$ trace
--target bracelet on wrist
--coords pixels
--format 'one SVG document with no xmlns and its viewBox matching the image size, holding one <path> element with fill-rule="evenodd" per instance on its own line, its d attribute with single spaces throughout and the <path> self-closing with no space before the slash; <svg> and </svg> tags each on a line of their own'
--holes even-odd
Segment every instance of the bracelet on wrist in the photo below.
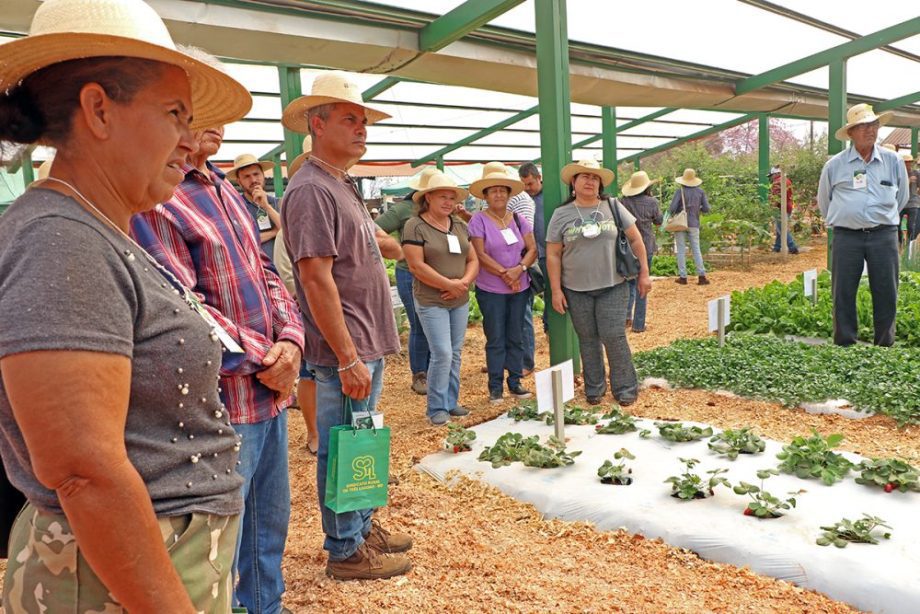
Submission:
<svg viewBox="0 0 920 614">
<path fill-rule="evenodd" d="M 359 363 L 360 359 L 356 357 L 352 362 L 343 367 L 338 367 L 336 372 L 341 373 L 347 371 L 355 367 Z"/>
</svg>

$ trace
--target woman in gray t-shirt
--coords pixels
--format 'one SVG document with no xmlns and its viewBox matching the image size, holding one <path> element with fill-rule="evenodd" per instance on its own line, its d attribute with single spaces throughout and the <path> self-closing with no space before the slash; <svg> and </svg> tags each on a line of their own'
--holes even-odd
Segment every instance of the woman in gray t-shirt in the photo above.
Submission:
<svg viewBox="0 0 920 614">
<path fill-rule="evenodd" d="M 77 612 L 100 611 L 230 613 L 231 571 L 242 502 L 236 469 L 239 443 L 217 389 L 223 334 L 199 316 L 196 300 L 171 276 L 165 273 L 126 235 L 131 216 L 169 198 L 183 176 L 181 166 L 196 144 L 190 127 L 193 112 L 203 127 L 232 122 L 246 114 L 252 101 L 245 89 L 220 71 L 176 51 L 157 15 L 144 4 L 82 0 L 82 11 L 73 11 L 75 2 L 61 0 L 40 6 L 29 36 L 0 46 L 0 142 L 49 145 L 58 149 L 49 177 L 35 184 L 0 217 L 0 320 L 8 324 L 0 328 L 0 453 L 10 480 L 29 500 L 12 528 L 2 603 L 6 612 Z M 50 47 L 40 33 L 51 24 L 58 44 Z M 125 32 L 144 32 L 143 45 Z"/>
<path fill-rule="evenodd" d="M 629 291 L 624 279 L 616 270 L 616 244 L 618 233 L 612 207 L 617 207 L 624 231 L 639 262 L 638 293 L 644 298 L 651 288 L 647 258 L 641 236 L 635 224 L 635 219 L 616 199 L 608 199 L 601 189 L 613 182 L 613 172 L 600 167 L 596 161 L 590 160 L 567 165 L 562 169 L 562 181 L 570 185 L 571 197 L 554 211 L 547 230 L 547 266 L 552 294 L 552 305 L 557 312 L 570 314 L 580 345 L 586 397 L 589 404 L 596 405 L 600 403 L 607 390 L 604 349 L 610 366 L 610 383 L 614 398 L 623 406 L 634 404 L 638 394 L 638 381 L 625 331 L 626 310 Z"/>
</svg>

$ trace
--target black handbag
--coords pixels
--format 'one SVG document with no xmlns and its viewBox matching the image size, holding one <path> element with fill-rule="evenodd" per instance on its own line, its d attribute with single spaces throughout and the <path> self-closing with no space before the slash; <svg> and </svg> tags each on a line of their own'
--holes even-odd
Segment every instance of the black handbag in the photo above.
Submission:
<svg viewBox="0 0 920 614">
<path fill-rule="evenodd" d="M 545 291 L 545 278 L 542 270 L 539 266 L 536 260 L 527 270 L 530 280 L 530 290 L 534 295 L 541 294 Z M 512 212 L 514 221 L 520 231 L 521 226 L 520 221 L 516 212 Z M 527 252 L 526 250 L 522 250 L 522 255 Z"/>
<path fill-rule="evenodd" d="M 632 279 L 637 277 L 641 269 L 639 261 L 632 249 L 629 241 L 625 234 L 623 227 L 618 205 L 617 199 L 608 199 L 608 205 L 610 208 L 617 228 L 616 259 L 615 265 L 617 273 L 626 279 Z"/>
</svg>

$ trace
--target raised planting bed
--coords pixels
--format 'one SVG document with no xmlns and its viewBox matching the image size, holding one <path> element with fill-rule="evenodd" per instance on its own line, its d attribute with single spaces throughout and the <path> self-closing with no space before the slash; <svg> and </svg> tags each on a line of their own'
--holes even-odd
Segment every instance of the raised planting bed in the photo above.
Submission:
<svg viewBox="0 0 920 614">
<path fill-rule="evenodd" d="M 834 399 L 846 399 L 857 409 L 885 414 L 896 420 L 899 425 L 920 424 L 920 377 L 916 371 L 920 361 L 920 348 L 857 346 L 844 348 L 829 344 L 814 346 L 769 336 L 735 334 L 728 337 L 722 349 L 715 339 L 679 340 L 671 345 L 635 355 L 634 360 L 641 376 L 662 378 L 679 387 L 729 391 L 745 397 L 775 401 L 791 406 Z"/>
<path fill-rule="evenodd" d="M 881 489 L 877 484 L 857 484 L 855 472 L 830 486 L 815 478 L 802 479 L 793 474 L 776 471 L 784 444 L 764 438 L 764 452 L 740 453 L 734 461 L 707 448 L 711 438 L 679 443 L 660 438 L 652 421 L 635 418 L 639 430 L 617 435 L 599 433 L 594 425 L 566 426 L 566 449 L 582 452 L 570 463 L 549 468 L 525 466 L 521 461 L 497 466 L 478 457 L 507 433 L 520 434 L 515 440 L 547 443 L 554 428 L 536 420 L 519 421 L 503 416 L 472 428 L 477 434 L 469 452 L 455 454 L 447 451 L 426 456 L 416 468 L 450 484 L 457 472 L 489 483 L 513 498 L 531 504 L 548 517 L 593 523 L 599 530 L 624 530 L 692 550 L 706 559 L 748 568 L 758 573 L 794 582 L 864 610 L 889 614 L 915 614 L 920 600 L 920 524 L 916 520 L 920 492 Z M 852 543 L 848 548 L 824 547 L 829 529 L 846 518 L 856 521 L 866 515 L 883 519 L 890 537 L 877 539 L 877 543 Z M 698 482 L 687 474 L 695 474 L 706 497 L 675 498 L 671 476 Z M 845 458 L 855 464 L 867 459 L 843 451 Z M 640 437 L 641 430 L 654 431 L 648 437 Z M 842 533 L 831 542 L 850 537 Z M 586 567 L 577 573 L 591 573 Z M 707 425 L 691 424 L 705 430 Z M 688 469 L 688 459 L 696 459 Z"/>
<path fill-rule="evenodd" d="M 794 282 L 787 284 L 775 281 L 763 287 L 733 292 L 731 300 L 731 323 L 727 330 L 740 332 L 767 333 L 807 337 L 830 338 L 833 333 L 833 323 L 830 274 L 825 270 L 818 277 L 818 301 L 815 306 L 810 297 L 805 297 L 801 274 Z M 913 347 L 920 347 L 920 273 L 901 272 L 900 279 L 896 326 L 896 339 L 898 344 Z M 860 341 L 872 342 L 874 335 L 872 320 L 872 303 L 867 279 L 863 278 L 857 296 L 857 306 Z"/>
</svg>

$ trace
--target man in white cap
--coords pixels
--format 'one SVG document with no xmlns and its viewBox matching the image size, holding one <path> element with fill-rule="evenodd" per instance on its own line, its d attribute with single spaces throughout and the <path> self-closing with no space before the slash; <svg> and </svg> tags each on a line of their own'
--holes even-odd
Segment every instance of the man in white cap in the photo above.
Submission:
<svg viewBox="0 0 920 614">
<path fill-rule="evenodd" d="M 226 175 L 229 180 L 237 183 L 242 190 L 247 209 L 257 226 L 262 250 L 269 258 L 273 259 L 275 239 L 280 229 L 281 220 L 278 210 L 279 203 L 276 198 L 265 191 L 265 172 L 274 166 L 270 161 L 261 161 L 252 154 L 246 153 L 235 158 L 233 167 Z"/>
<path fill-rule="evenodd" d="M 406 573 L 412 566 L 404 552 L 412 547 L 411 537 L 387 532 L 372 518 L 373 508 L 338 513 L 325 506 L 325 497 L 330 428 L 343 423 L 343 408 L 349 398 L 353 412 L 374 411 L 383 387 L 384 356 L 400 350 L 388 280 L 376 237 L 385 233 L 374 225 L 355 183 L 346 170 L 366 152 L 367 126 L 390 116 L 364 104 L 360 89 L 340 72 L 328 72 L 315 77 L 311 94 L 294 100 L 284 109 L 283 122 L 288 129 L 302 133 L 309 131 L 314 140 L 311 155 L 290 182 L 281 211 L 285 245 L 296 270 L 295 283 L 306 326 L 304 361 L 315 379 L 319 444 L 317 460 L 317 487 L 328 558 L 326 573 L 339 580 L 386 578 Z"/>
<path fill-rule="evenodd" d="M 858 328 L 856 296 L 864 265 L 868 272 L 873 306 L 874 344 L 888 347 L 894 344 L 899 265 L 898 236 L 899 214 L 908 201 L 908 179 L 904 164 L 896 153 L 876 145 L 879 127 L 891 118 L 890 112 L 877 115 L 869 104 L 857 104 L 848 110 L 846 124 L 833 135 L 839 140 L 850 140 L 852 145 L 826 162 L 820 177 L 817 200 L 828 227 L 833 229 L 831 268 L 834 309 L 834 342 L 839 345 L 851 345 L 857 341 Z"/>
</svg>

